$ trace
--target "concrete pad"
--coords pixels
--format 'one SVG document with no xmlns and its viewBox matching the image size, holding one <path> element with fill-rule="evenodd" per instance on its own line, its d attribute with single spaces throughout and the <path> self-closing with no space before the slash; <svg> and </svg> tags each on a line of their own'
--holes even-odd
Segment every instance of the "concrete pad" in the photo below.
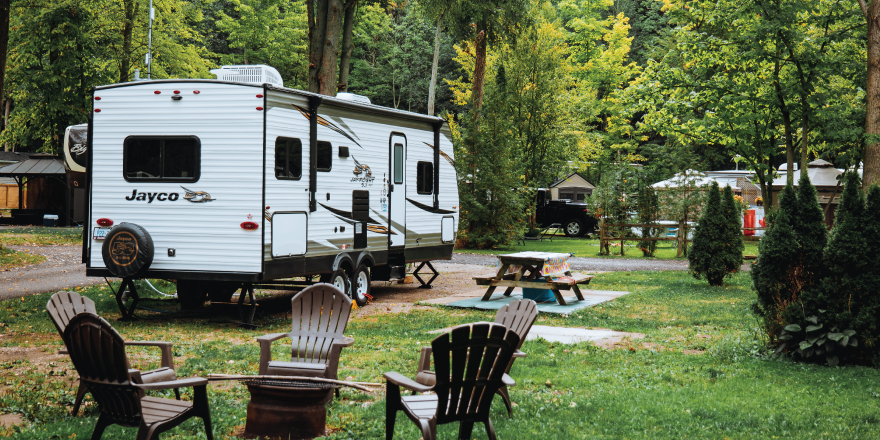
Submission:
<svg viewBox="0 0 880 440">
<path fill-rule="evenodd" d="M 578 327 L 573 328 L 538 325 L 533 325 L 527 335 L 526 340 L 534 340 L 540 338 L 552 342 L 556 342 L 566 344 L 573 344 L 586 341 L 590 341 L 602 346 L 609 346 L 622 340 L 627 337 L 634 339 L 644 338 L 645 334 L 635 333 L 621 332 L 605 329 L 590 329 Z M 448 332 L 452 328 L 446 328 L 428 332 L 434 334 Z"/>
<path fill-rule="evenodd" d="M 472 308 L 488 310 L 496 310 L 516 299 L 522 299 L 522 288 L 515 288 L 510 296 L 503 296 L 504 288 L 498 288 L 488 301 L 481 301 L 482 297 L 485 293 L 484 289 L 477 290 L 462 294 L 423 301 L 422 303 L 444 305 L 453 307 Z M 567 315 L 578 310 L 612 300 L 630 292 L 620 291 L 606 291 L 581 289 L 584 299 L 583 301 L 577 299 L 572 291 L 562 291 L 567 306 L 560 305 L 555 301 L 537 304 L 538 312 L 562 314 Z"/>
</svg>

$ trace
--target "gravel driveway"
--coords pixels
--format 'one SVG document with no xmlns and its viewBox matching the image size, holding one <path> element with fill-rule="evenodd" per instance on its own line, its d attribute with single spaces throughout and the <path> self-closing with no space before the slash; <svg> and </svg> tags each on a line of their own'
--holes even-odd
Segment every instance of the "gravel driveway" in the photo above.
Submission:
<svg viewBox="0 0 880 440">
<path fill-rule="evenodd" d="M 86 277 L 86 267 L 81 262 L 82 246 L 7 246 L 12 249 L 45 256 L 47 260 L 40 264 L 14 268 L 6 270 L 0 270 L 0 300 L 22 297 L 22 296 L 94 284 L 103 282 L 102 278 Z"/>
</svg>

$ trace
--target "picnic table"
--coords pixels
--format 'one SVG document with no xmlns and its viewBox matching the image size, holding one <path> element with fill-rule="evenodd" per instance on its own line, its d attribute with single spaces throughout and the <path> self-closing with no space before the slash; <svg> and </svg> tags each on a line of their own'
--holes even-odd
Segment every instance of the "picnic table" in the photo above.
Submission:
<svg viewBox="0 0 880 440">
<path fill-rule="evenodd" d="M 580 284 L 588 284 L 593 277 L 589 275 L 572 274 L 569 267 L 568 260 L 572 254 L 566 253 L 531 252 L 521 252 L 513 254 L 498 255 L 499 267 L 496 274 L 473 277 L 477 285 L 489 286 L 481 301 L 488 301 L 497 287 L 507 287 L 503 295 L 509 296 L 515 287 L 525 288 L 550 289 L 560 305 L 567 305 L 561 294 L 560 290 L 573 290 L 579 300 L 585 300 L 578 286 Z M 538 276 L 542 276 L 544 280 L 537 280 Z"/>
</svg>

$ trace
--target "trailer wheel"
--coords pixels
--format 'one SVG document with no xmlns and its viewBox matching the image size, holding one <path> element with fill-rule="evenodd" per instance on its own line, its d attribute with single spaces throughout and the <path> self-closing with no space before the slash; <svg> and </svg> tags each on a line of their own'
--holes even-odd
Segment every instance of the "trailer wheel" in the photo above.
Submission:
<svg viewBox="0 0 880 440">
<path fill-rule="evenodd" d="M 344 270 L 340 268 L 330 274 L 322 274 L 320 279 L 322 283 L 327 283 L 332 285 L 347 294 L 350 292 L 350 281 L 348 276 Z"/>
<path fill-rule="evenodd" d="M 371 286 L 370 269 L 364 264 L 358 266 L 354 274 L 354 278 L 351 283 L 351 299 L 356 302 L 358 306 L 364 306 L 367 302 L 369 296 L 371 292 Z"/>
<path fill-rule="evenodd" d="M 579 237 L 583 235 L 585 231 L 584 227 L 583 222 L 577 219 L 572 219 L 565 222 L 564 227 L 564 232 L 566 236 L 571 237 Z"/>
<path fill-rule="evenodd" d="M 123 222 L 112 229 L 107 235 L 102 246 L 102 257 L 106 268 L 114 275 L 121 278 L 136 277 L 145 273 L 152 263 L 154 254 L 154 246 L 150 235 L 145 229 L 137 224 Z"/>
</svg>

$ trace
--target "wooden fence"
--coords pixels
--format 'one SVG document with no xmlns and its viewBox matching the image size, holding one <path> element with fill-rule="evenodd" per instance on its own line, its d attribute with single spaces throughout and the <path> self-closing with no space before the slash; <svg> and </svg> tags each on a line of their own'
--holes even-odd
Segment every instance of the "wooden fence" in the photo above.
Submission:
<svg viewBox="0 0 880 440">
<path fill-rule="evenodd" d="M 620 241 L 621 255 L 624 255 L 624 241 L 677 241 L 677 257 L 683 256 L 688 243 L 693 241 L 687 238 L 687 232 L 690 228 L 685 221 L 681 221 L 675 226 L 670 225 L 642 224 L 606 224 L 604 219 L 600 219 L 599 229 L 600 235 L 600 251 L 605 250 L 610 256 L 610 243 Z M 613 237 L 609 236 L 609 228 L 634 228 L 632 227 L 649 228 L 660 228 L 664 229 L 677 226 L 676 237 L 649 237 L 645 238 L 639 237 Z M 762 227 L 756 228 L 744 228 L 742 230 L 763 230 L 766 229 Z"/>
</svg>

